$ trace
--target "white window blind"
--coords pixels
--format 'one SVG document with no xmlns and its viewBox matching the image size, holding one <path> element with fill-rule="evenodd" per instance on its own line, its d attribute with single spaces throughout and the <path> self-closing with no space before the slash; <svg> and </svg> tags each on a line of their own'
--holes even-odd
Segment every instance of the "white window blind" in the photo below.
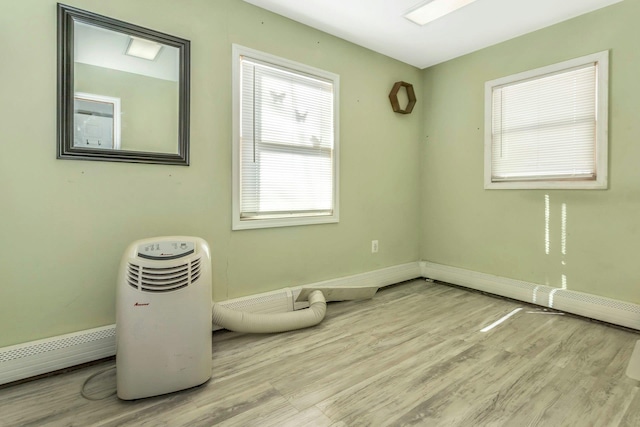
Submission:
<svg viewBox="0 0 640 427">
<path fill-rule="evenodd" d="M 332 79 L 303 72 L 240 54 L 240 78 L 239 193 L 239 221 L 254 223 L 271 219 L 294 219 L 294 222 L 281 222 L 276 225 L 296 225 L 295 218 L 323 217 L 335 217 L 335 138 L 334 107 L 335 85 Z"/>
<path fill-rule="evenodd" d="M 607 147 L 597 140 L 603 137 L 599 127 L 606 129 L 606 123 L 598 122 L 606 117 L 601 104 L 606 102 L 599 90 L 602 86 L 598 81 L 601 76 L 600 61 L 591 57 L 589 62 L 567 67 L 565 63 L 528 73 L 505 79 L 499 85 L 489 81 L 490 97 L 490 130 L 490 183 L 517 181 L 538 181 L 555 182 L 557 187 L 559 181 L 596 181 L 606 165 L 598 162 L 598 157 L 607 155 L 600 152 Z M 534 183 L 529 188 L 548 188 Z"/>
</svg>

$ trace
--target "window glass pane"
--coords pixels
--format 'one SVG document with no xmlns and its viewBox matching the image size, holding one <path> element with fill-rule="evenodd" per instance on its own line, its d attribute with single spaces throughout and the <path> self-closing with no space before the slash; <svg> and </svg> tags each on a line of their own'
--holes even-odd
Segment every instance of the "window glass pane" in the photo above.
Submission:
<svg viewBox="0 0 640 427">
<path fill-rule="evenodd" d="M 240 56 L 240 132 L 236 148 L 239 155 L 239 177 L 238 181 L 239 205 L 239 219 L 268 221 L 277 218 L 334 216 L 335 211 L 335 140 L 334 81 L 325 77 L 320 77 L 247 56 Z"/>
<path fill-rule="evenodd" d="M 331 147 L 333 138 L 332 109 L 332 96 L 331 85 L 318 81 L 292 78 L 289 74 L 277 74 L 276 70 L 267 70 L 259 67 L 256 71 L 256 105 L 255 126 L 260 132 L 260 140 L 265 141 L 304 146 L 318 146 Z"/>
<path fill-rule="evenodd" d="M 605 57 L 606 52 L 591 56 L 580 65 L 579 59 L 560 64 L 502 79 L 497 83 L 487 82 L 487 94 L 490 98 L 490 137 L 487 141 L 490 149 L 490 162 L 484 166 L 490 168 L 490 182 L 538 180 L 596 180 L 598 171 L 598 142 L 598 118 L 599 104 L 607 100 L 598 98 L 599 61 L 591 57 Z"/>
<path fill-rule="evenodd" d="M 313 153 L 291 152 L 280 150 L 260 150 L 260 166 L 258 176 L 260 197 L 255 199 L 254 204 L 256 208 L 255 212 L 288 212 L 318 210 L 330 211 L 332 207 L 331 180 L 331 155 L 324 156 Z"/>
</svg>

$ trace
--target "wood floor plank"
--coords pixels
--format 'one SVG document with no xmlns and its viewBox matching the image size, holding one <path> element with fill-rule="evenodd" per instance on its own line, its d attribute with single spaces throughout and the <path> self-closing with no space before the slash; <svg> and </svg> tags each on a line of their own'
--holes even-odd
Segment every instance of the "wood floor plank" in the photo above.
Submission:
<svg viewBox="0 0 640 427">
<path fill-rule="evenodd" d="M 520 409 L 522 402 L 532 391 L 546 386 L 548 370 L 546 366 L 534 366 L 523 356 L 503 351 L 490 360 L 476 366 L 466 375 L 457 375 L 449 380 L 446 387 L 424 400 L 393 423 L 395 425 L 510 425 L 505 422 L 505 416 Z M 511 402 L 513 407 L 507 408 L 506 402 Z"/>
<path fill-rule="evenodd" d="M 393 419 L 397 415 L 412 408 L 421 401 L 437 393 L 448 385 L 452 377 L 466 373 L 496 356 L 497 352 L 477 344 L 471 344 L 456 340 L 447 340 L 442 345 L 432 347 L 386 371 L 372 377 L 370 381 L 353 386 L 317 404 L 320 409 L 333 419 L 345 421 L 348 425 L 368 425 L 385 420 Z"/>
<path fill-rule="evenodd" d="M 213 371 L 211 380 L 201 386 L 167 395 L 127 402 L 112 396 L 100 401 L 89 401 L 79 396 L 81 385 L 88 376 L 109 366 L 113 361 L 38 380 L 0 389 L 0 426 L 102 426 L 295 426 L 304 425 L 337 427 L 418 425 L 435 426 L 625 426 L 640 426 L 640 382 L 626 378 L 625 369 L 640 334 L 569 315 L 557 314 L 543 308 L 436 283 L 417 280 L 382 289 L 370 300 L 329 303 L 325 320 L 314 328 L 278 334 L 257 335 L 218 331 L 213 334 Z M 89 383 L 88 391 L 96 395 L 115 388 L 114 372 L 106 372 Z M 522 309 L 489 331 L 480 330 L 518 308 Z"/>
<path fill-rule="evenodd" d="M 635 427 L 640 426 L 640 392 L 636 389 L 633 395 L 633 399 L 627 408 L 620 422 L 619 426 L 624 427 Z"/>
<path fill-rule="evenodd" d="M 363 354 L 351 354 L 350 358 L 356 362 L 347 367 L 345 362 L 338 364 L 334 362 L 327 363 L 312 377 L 305 375 L 302 380 L 295 380 L 284 378 L 274 382 L 275 386 L 297 407 L 302 409 L 318 403 L 325 399 L 335 397 L 339 400 L 344 396 L 339 393 L 346 389 L 346 394 L 350 394 L 368 384 L 376 378 L 385 377 L 396 367 L 415 363 L 415 359 L 431 348 L 437 348 L 441 350 L 446 346 L 437 346 L 437 340 L 425 335 L 412 341 L 412 350 L 404 352 L 397 352 L 392 349 L 381 352 L 369 351 Z M 318 405 L 326 414 L 325 405 Z M 464 342 L 459 343 L 464 346 L 469 347 Z M 450 351 L 451 347 L 447 346 L 446 350 Z M 359 392 L 360 396 L 365 397 Z"/>
</svg>

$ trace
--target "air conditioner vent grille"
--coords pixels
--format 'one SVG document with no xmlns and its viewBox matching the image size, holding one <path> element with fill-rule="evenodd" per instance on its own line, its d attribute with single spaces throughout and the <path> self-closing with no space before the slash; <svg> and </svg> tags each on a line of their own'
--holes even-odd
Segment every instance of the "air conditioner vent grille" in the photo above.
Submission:
<svg viewBox="0 0 640 427">
<path fill-rule="evenodd" d="M 137 289 L 138 289 L 138 284 L 140 276 L 140 266 L 129 263 L 128 265 L 127 278 L 127 283 L 131 286 Z"/>
<path fill-rule="evenodd" d="M 160 267 L 140 266 L 129 262 L 127 272 L 127 283 L 131 286 L 143 292 L 170 292 L 178 290 L 188 286 L 197 281 L 201 273 L 201 258 L 197 258 L 190 262 L 170 267 Z"/>
</svg>

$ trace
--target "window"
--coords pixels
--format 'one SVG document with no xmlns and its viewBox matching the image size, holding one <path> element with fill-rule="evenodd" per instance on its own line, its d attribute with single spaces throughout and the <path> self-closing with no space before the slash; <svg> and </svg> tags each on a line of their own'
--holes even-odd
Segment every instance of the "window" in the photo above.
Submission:
<svg viewBox="0 0 640 427">
<path fill-rule="evenodd" d="M 337 136 L 339 79 L 337 75 L 240 46 L 234 44 L 233 49 L 233 130 L 233 230 L 338 222 L 338 140 Z"/>
<path fill-rule="evenodd" d="M 485 86 L 485 189 L 537 188 L 542 189 L 607 189 L 608 51 L 599 53 L 487 82 Z"/>
</svg>

